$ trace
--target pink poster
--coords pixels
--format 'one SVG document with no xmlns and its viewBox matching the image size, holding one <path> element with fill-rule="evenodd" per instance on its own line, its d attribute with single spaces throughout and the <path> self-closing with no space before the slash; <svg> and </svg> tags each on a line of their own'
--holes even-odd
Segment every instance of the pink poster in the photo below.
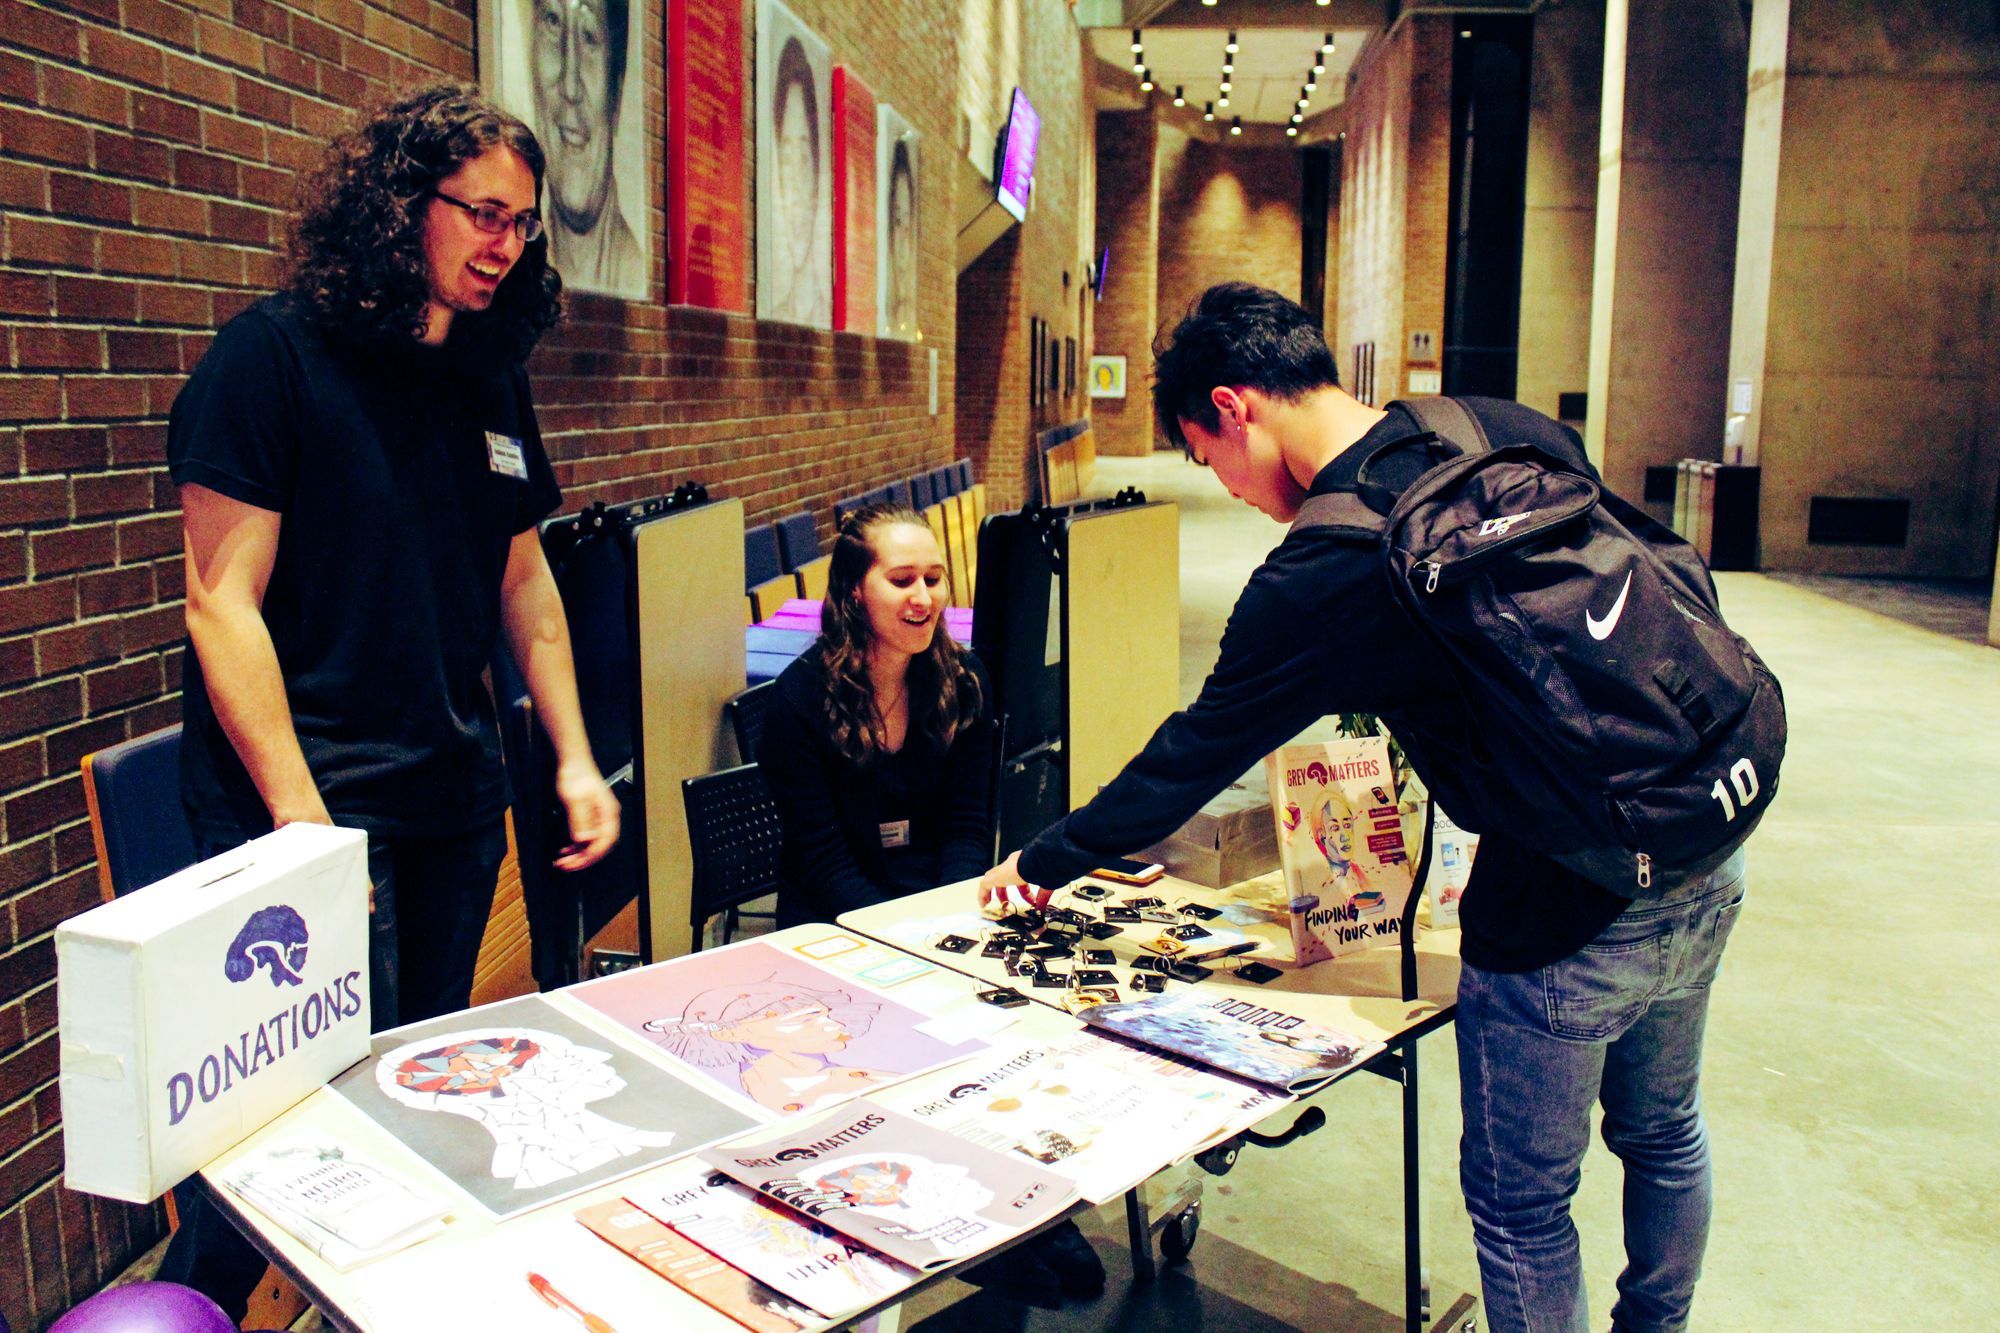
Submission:
<svg viewBox="0 0 2000 1333">
<path fill-rule="evenodd" d="M 984 1040 L 944 1041 L 926 1032 L 929 1016 L 854 981 L 758 940 L 650 966 L 572 988 L 564 994 L 596 1009 L 692 1073 L 770 1113 L 785 1116 L 820 1110 L 883 1085 L 985 1051 Z"/>
<path fill-rule="evenodd" d="M 833 71 L 833 156 L 836 167 L 834 186 L 834 328 L 854 332 L 876 332 L 876 206 L 877 104 L 872 92 L 848 67 L 840 66 Z"/>
</svg>

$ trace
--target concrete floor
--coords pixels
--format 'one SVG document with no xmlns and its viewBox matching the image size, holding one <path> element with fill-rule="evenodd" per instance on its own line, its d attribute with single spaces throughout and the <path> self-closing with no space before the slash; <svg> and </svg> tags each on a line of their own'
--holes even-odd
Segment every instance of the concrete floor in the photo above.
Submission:
<svg viewBox="0 0 2000 1333">
<path fill-rule="evenodd" d="M 1753 841 L 1750 903 L 1734 933 L 1711 1011 L 1705 1091 L 1717 1169 L 1717 1214 L 1694 1320 L 1699 1329 L 1944 1329 L 1983 1325 L 2000 1302 L 2000 1151 L 1991 1099 L 2000 1071 L 1987 1028 L 2000 935 L 2000 653 L 1756 574 L 1718 577 L 1730 622 L 1754 642 L 1785 686 L 1792 728 L 1782 794 Z M 947 1282 L 909 1305 L 904 1325 L 932 1333 L 1071 1329 L 1390 1330 L 1402 1327 L 1397 1089 L 1382 1079 L 1355 1078 L 1324 1098 L 1330 1129 L 1283 1151 L 1249 1151 L 1229 1177 L 1208 1180 L 1202 1233 L 1190 1262 L 1149 1289 L 1126 1286 L 1122 1214 L 1107 1207 L 1084 1221 L 1113 1272 L 1105 1298 L 1058 1312 L 1028 1311 L 994 1294 Z M 1100 459 L 1094 491 L 1132 485 L 1182 505 L 1183 694 L 1191 699 L 1214 659 L 1223 622 L 1246 576 L 1283 530 L 1228 497 L 1204 470 L 1163 453 L 1148 459 Z M 1477 1271 L 1457 1181 L 1457 1059 L 1448 1034 L 1422 1044 L 1425 1241 L 1436 1312 L 1477 1289 Z M 1595 1309 L 1607 1318 L 1620 1255 L 1619 1165 L 1600 1145 L 1587 1160 L 1576 1208 Z"/>
</svg>

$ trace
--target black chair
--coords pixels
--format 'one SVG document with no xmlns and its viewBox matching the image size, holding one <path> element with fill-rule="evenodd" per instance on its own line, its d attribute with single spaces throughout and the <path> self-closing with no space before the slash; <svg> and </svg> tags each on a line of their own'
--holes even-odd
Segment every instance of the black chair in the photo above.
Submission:
<svg viewBox="0 0 2000 1333">
<path fill-rule="evenodd" d="M 755 762 L 757 747 L 761 737 L 764 714 L 775 681 L 762 681 L 734 695 L 723 704 L 723 715 L 734 736 L 740 761 L 747 764 Z"/>
<path fill-rule="evenodd" d="M 778 892 L 782 840 L 777 810 L 758 765 L 751 763 L 722 771 L 686 779 L 682 782 L 692 862 L 691 924 L 699 941 L 711 917 L 723 915 L 719 943 L 728 943 L 737 926 L 741 906 Z"/>
<path fill-rule="evenodd" d="M 199 857 L 180 797 L 179 757 L 182 727 L 176 724 L 85 755 L 82 761 L 82 782 L 96 850 L 100 888 L 106 901 L 195 864 Z"/>
</svg>

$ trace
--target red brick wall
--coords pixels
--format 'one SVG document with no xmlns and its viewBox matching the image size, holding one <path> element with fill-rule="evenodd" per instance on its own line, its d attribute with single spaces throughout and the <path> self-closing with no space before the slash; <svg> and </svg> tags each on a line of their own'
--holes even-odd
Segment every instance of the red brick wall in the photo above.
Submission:
<svg viewBox="0 0 2000 1333">
<path fill-rule="evenodd" d="M 1160 124 L 1149 109 L 1135 112 L 1100 111 L 1095 118 L 1097 142 L 1097 217 L 1100 249 L 1110 246 L 1106 286 L 1099 308 L 1093 351 L 1102 355 L 1124 355 L 1127 365 L 1127 397 L 1091 400 L 1096 451 L 1108 455 L 1145 455 L 1155 446 L 1148 391 L 1152 341 L 1158 322 L 1159 240 L 1160 208 L 1157 155 Z"/>
<path fill-rule="evenodd" d="M 0 0 L 0 614 L 0 1313 L 18 1329 L 39 1328 L 158 1237 L 159 1211 L 101 1203 L 61 1189 L 52 926 L 95 900 L 95 870 L 77 769 L 82 754 L 177 719 L 182 627 L 179 514 L 164 468 L 164 416 L 215 327 L 271 288 L 296 174 L 353 109 L 404 83 L 475 75 L 474 0 L 67 0 L 62 6 Z M 832 500 L 953 456 L 956 311 L 953 210 L 961 89 L 959 9 L 940 0 L 793 0 L 793 9 L 921 132 L 921 344 L 816 332 L 650 303 L 581 296 L 531 365 L 544 433 L 570 506 L 659 492 L 692 477 L 744 502 L 752 522 L 809 505 L 823 520 Z M 1076 305 L 1060 291 L 1060 270 L 1074 263 L 1081 108 L 1079 38 L 1059 0 L 1036 0 L 1029 59 L 1046 84 L 1042 182 L 1022 283 L 1037 312 L 1074 330 Z M 663 173 L 662 6 L 648 10 L 646 111 L 656 183 Z M 1058 265 L 1037 249 L 1036 218 L 1068 226 Z M 928 412 L 928 355 L 940 356 L 940 413 Z M 658 185 L 648 219 L 657 240 L 664 214 Z M 664 247 L 655 245 L 654 293 L 663 292 Z"/>
<path fill-rule="evenodd" d="M 984 11 L 975 37 L 970 21 L 974 6 L 951 11 L 968 15 L 967 43 L 991 37 L 990 48 L 962 51 L 962 97 L 997 128 L 1017 82 L 1043 119 L 1028 219 L 1010 229 L 958 276 L 956 453 L 974 460 L 976 474 L 987 482 L 989 509 L 1015 508 L 1032 495 L 1034 432 L 1087 415 L 1082 377 L 1091 316 L 1083 297 L 1093 202 L 1084 192 L 1096 171 L 1082 43 L 1067 4 L 1059 0 L 1029 0 Z M 1045 320 L 1060 355 L 1065 338 L 1076 340 L 1079 370 L 1075 393 L 1065 395 L 1062 382 L 1039 408 L 1029 408 L 1029 319 Z"/>
<path fill-rule="evenodd" d="M 1178 321 L 1206 288 L 1220 281 L 1241 280 L 1267 287 L 1293 300 L 1300 298 L 1302 277 L 1302 168 L 1297 150 L 1287 143 L 1258 146 L 1209 142 L 1163 126 L 1160 136 L 1159 172 L 1160 198 L 1158 320 L 1167 327 Z"/>
<path fill-rule="evenodd" d="M 1409 15 L 1365 55 L 1349 87 L 1339 208 L 1338 315 L 1331 344 L 1345 384 L 1352 389 L 1353 346 L 1364 341 L 1375 343 L 1376 399 L 1383 402 L 1405 392 L 1407 332 L 1423 328 L 1442 338 L 1449 212 L 1451 53 L 1454 25 L 1451 15 Z"/>
</svg>

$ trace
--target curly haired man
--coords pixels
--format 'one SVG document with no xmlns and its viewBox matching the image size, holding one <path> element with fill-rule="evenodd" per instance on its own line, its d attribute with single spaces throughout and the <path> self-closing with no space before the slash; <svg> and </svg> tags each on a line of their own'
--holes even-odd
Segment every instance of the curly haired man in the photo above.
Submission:
<svg viewBox="0 0 2000 1333">
<path fill-rule="evenodd" d="M 369 833 L 372 1022 L 376 1030 L 464 1008 L 504 849 L 505 784 L 493 705 L 481 676 L 504 635 L 558 755 L 558 788 L 573 839 L 555 864 L 575 870 L 601 859 L 618 837 L 618 805 L 594 761 L 581 720 L 566 623 L 536 528 L 561 498 L 540 441 L 523 360 L 560 315 L 561 281 L 549 263 L 539 208 L 546 160 L 529 128 L 466 87 L 442 84 L 408 94 L 334 142 L 305 189 L 287 288 L 240 313 L 219 332 L 172 408 L 167 453 L 183 505 L 189 642 L 184 681 L 183 798 L 199 843 L 211 853 L 291 822 L 340 823 Z M 240 1316 L 256 1268 L 226 1263 L 233 1235 L 205 1243 L 213 1218 L 184 1219 L 163 1275 L 191 1281 Z"/>
</svg>

